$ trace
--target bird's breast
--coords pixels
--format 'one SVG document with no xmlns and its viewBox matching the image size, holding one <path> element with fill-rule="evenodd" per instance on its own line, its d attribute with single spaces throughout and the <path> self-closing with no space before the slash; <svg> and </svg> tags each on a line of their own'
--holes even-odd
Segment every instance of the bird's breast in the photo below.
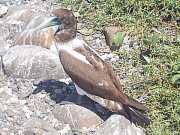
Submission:
<svg viewBox="0 0 180 135">
<path fill-rule="evenodd" d="M 64 61 L 66 59 L 67 60 L 71 58 L 73 58 L 79 60 L 83 63 L 89 64 L 90 65 L 89 61 L 88 61 L 84 55 L 74 50 L 70 47 L 65 46 L 61 46 L 59 47 L 59 51 L 60 53 L 64 53 L 68 56 L 72 56 L 70 57 L 63 57 Z"/>
</svg>

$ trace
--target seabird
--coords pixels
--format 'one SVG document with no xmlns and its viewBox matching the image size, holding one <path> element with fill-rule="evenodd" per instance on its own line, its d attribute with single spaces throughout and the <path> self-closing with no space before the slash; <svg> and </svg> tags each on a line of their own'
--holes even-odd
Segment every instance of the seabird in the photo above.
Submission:
<svg viewBox="0 0 180 135">
<path fill-rule="evenodd" d="M 77 27 L 77 22 L 76 18 L 73 13 L 73 12 L 67 9 L 61 9 L 57 9 L 53 11 L 54 16 L 48 23 L 41 27 L 44 28 L 52 26 L 58 25 L 58 29 L 54 34 L 57 44 L 57 48 L 59 53 L 59 57 L 65 71 L 76 85 L 77 89 L 81 89 L 85 93 L 101 97 L 101 98 L 113 101 L 122 106 L 128 115 L 130 115 L 128 110 L 132 110 L 139 113 L 140 115 L 139 111 L 146 111 L 147 109 L 143 104 L 129 97 L 123 93 L 123 89 L 119 78 L 113 70 L 112 65 L 108 62 L 104 61 L 98 54 L 95 50 L 88 46 L 84 40 L 81 40 L 76 37 Z"/>
</svg>

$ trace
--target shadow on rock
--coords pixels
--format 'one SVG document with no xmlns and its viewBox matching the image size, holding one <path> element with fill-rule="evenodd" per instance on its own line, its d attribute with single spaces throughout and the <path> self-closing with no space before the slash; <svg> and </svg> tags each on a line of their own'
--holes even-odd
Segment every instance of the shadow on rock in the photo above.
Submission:
<svg viewBox="0 0 180 135">
<path fill-rule="evenodd" d="M 42 91 L 43 90 L 49 93 L 51 99 L 62 105 L 69 104 L 75 104 L 85 108 L 93 112 L 98 115 L 101 119 L 105 121 L 106 120 L 113 114 L 117 114 L 125 116 L 128 120 L 132 122 L 142 126 L 144 125 L 148 125 L 150 121 L 149 118 L 144 115 L 140 112 L 139 111 L 135 111 L 135 112 L 130 109 L 127 110 L 131 112 L 129 112 L 131 116 L 129 117 L 122 112 L 115 113 L 106 108 L 97 102 L 93 100 L 87 96 L 83 95 L 83 96 L 78 94 L 76 90 L 75 86 L 72 82 L 67 85 L 66 83 L 55 80 L 44 80 L 46 81 L 42 81 L 38 84 L 36 84 L 34 85 L 38 87 L 34 90 L 33 94 L 35 94 Z"/>
<path fill-rule="evenodd" d="M 73 103 L 77 105 L 81 106 L 90 110 L 97 114 L 99 117 L 105 121 L 106 120 L 114 113 L 110 111 L 109 110 L 98 103 L 94 101 L 88 97 L 84 95 L 83 96 L 78 94 L 74 85 L 72 82 L 67 85 L 66 83 L 55 80 L 44 80 L 46 81 L 42 81 L 38 84 L 33 84 L 37 87 L 33 92 L 33 94 L 36 94 L 42 91 L 49 93 L 51 99 L 63 105 L 66 104 L 71 104 Z"/>
</svg>

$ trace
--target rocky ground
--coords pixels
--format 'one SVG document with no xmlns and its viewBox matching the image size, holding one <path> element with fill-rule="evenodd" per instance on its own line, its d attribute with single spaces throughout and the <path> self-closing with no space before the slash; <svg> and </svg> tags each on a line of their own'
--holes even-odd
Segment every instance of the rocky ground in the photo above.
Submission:
<svg viewBox="0 0 180 135">
<path fill-rule="evenodd" d="M 87 97 L 78 95 L 73 84 L 74 83 L 67 84 L 61 79 L 66 79 L 66 75 L 63 70 L 57 55 L 42 47 L 30 45 L 26 46 L 25 45 L 17 46 L 15 44 L 17 33 L 21 32 L 32 18 L 38 15 L 49 15 L 53 8 L 58 7 L 54 1 L 36 0 L 17 0 L 13 1 L 9 0 L 0 0 L 0 57 L 1 55 L 0 64 L 0 135 L 106 135 L 142 135 L 144 134 L 143 130 L 130 123 L 124 116 L 112 113 L 98 103 Z M 90 42 L 91 46 L 101 53 L 102 56 L 112 62 L 113 62 L 119 59 L 111 53 L 105 43 L 104 37 L 100 33 L 96 33 L 90 37 L 86 37 L 86 41 Z M 81 28 L 84 24 L 79 24 Z"/>
</svg>

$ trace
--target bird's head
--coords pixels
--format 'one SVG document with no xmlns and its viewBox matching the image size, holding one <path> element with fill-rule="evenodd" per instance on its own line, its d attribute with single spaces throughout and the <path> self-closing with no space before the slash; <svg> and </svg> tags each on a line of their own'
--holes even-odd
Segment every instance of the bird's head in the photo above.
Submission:
<svg viewBox="0 0 180 135">
<path fill-rule="evenodd" d="M 54 36 L 57 42 L 64 42 L 68 41 L 72 39 L 76 36 L 77 24 L 77 20 L 72 11 L 67 9 L 59 8 L 61 9 L 57 9 L 53 11 L 53 17 L 52 17 L 41 27 L 44 28 L 45 28 L 53 26 L 58 26 L 56 32 L 55 30 Z"/>
</svg>

